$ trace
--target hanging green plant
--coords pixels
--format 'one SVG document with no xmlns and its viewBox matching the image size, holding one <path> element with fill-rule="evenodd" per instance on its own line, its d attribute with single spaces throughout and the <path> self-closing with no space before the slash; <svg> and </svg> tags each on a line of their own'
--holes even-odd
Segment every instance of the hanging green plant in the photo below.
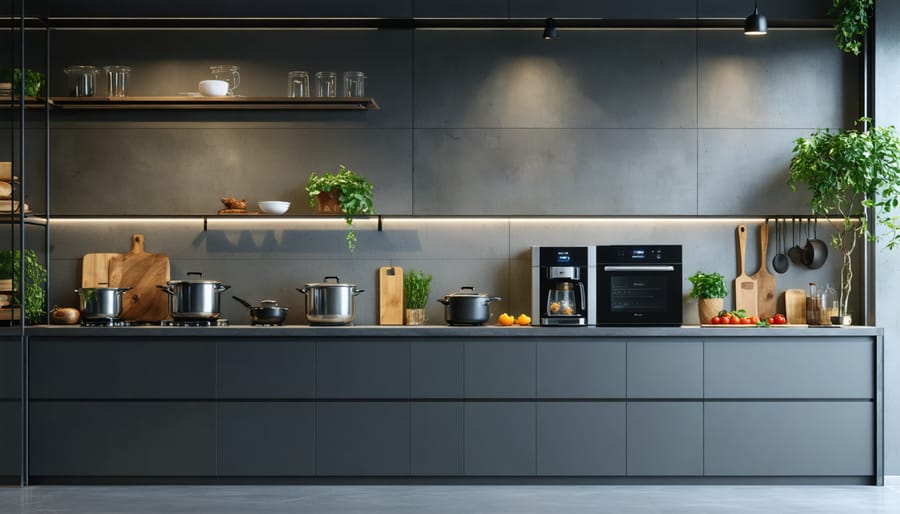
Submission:
<svg viewBox="0 0 900 514">
<path fill-rule="evenodd" d="M 833 6 L 829 11 L 829 15 L 835 15 L 837 19 L 835 25 L 835 40 L 839 48 L 844 52 L 859 55 L 864 41 L 864 37 L 869 26 L 869 19 L 873 12 L 874 0 L 833 0 Z"/>
<path fill-rule="evenodd" d="M 373 185 L 364 177 L 356 173 L 341 164 L 337 173 L 328 172 L 318 175 L 314 172 L 310 175 L 307 183 L 306 190 L 309 196 L 309 206 L 314 207 L 324 199 L 321 195 L 328 193 L 339 193 L 338 204 L 341 211 L 349 228 L 346 238 L 348 247 L 351 251 L 355 250 L 357 239 L 353 226 L 353 215 L 375 215 L 373 200 Z M 324 210 L 320 208 L 320 212 L 331 212 L 328 210 Z"/>
</svg>

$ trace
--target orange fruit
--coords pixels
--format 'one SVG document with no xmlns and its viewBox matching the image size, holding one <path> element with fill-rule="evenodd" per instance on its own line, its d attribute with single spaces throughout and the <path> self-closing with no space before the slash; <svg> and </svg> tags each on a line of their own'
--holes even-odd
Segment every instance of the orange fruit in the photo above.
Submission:
<svg viewBox="0 0 900 514">
<path fill-rule="evenodd" d="M 515 318 L 507 313 L 502 313 L 498 318 L 498 323 L 503 326 L 510 326 L 514 324 Z"/>
<path fill-rule="evenodd" d="M 530 325 L 533 318 L 523 313 L 516 318 L 515 322 L 519 325 L 525 326 L 526 325 Z"/>
</svg>

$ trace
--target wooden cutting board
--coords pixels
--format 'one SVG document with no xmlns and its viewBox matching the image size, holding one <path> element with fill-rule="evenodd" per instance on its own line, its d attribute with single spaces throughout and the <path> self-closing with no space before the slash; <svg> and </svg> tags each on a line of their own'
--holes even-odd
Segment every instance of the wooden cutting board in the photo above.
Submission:
<svg viewBox="0 0 900 514">
<path fill-rule="evenodd" d="M 776 277 L 767 270 L 768 220 L 760 225 L 760 269 L 750 277 L 756 282 L 757 292 L 757 299 L 759 315 L 761 317 L 773 316 L 776 312 L 777 307 L 776 288 Z"/>
<path fill-rule="evenodd" d="M 403 295 L 403 268 L 396 266 L 384 266 L 379 268 L 378 285 L 379 283 L 379 325 L 403 325 L 404 306 Z"/>
<path fill-rule="evenodd" d="M 165 285 L 170 279 L 170 266 L 168 257 L 164 254 L 144 252 L 144 235 L 135 233 L 132 237 L 132 249 L 127 253 L 111 258 L 109 264 L 109 287 L 132 287 L 123 296 L 123 308 L 122 319 L 130 321 L 158 322 L 168 317 L 168 295 L 156 286 Z"/>
<path fill-rule="evenodd" d="M 745 225 L 739 225 L 737 229 L 739 248 L 739 274 L 735 280 L 734 286 L 735 294 L 735 310 L 745 310 L 747 316 L 758 316 L 758 302 L 756 282 L 745 273 L 745 261 L 746 239 L 747 231 Z"/>
<path fill-rule="evenodd" d="M 792 324 L 807 324 L 806 313 L 806 292 L 802 289 L 787 289 L 784 294 L 785 306 L 785 315 L 787 323 Z"/>
<path fill-rule="evenodd" d="M 82 274 L 81 287 L 87 288 L 102 287 L 108 287 L 109 283 L 109 263 L 112 258 L 122 256 L 118 253 L 93 253 L 84 255 L 82 265 Z"/>
</svg>

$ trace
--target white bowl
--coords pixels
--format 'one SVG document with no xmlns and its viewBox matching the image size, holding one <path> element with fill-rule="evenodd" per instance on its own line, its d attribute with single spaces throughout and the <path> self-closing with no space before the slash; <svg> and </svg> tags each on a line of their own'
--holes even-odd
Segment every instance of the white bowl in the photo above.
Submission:
<svg viewBox="0 0 900 514">
<path fill-rule="evenodd" d="M 228 92 L 228 82 L 219 80 L 204 80 L 199 82 L 198 87 L 200 94 L 204 96 L 226 96 Z"/>
<path fill-rule="evenodd" d="M 286 201 L 261 201 L 257 203 L 261 211 L 268 214 L 284 214 L 290 207 L 291 203 Z"/>
</svg>

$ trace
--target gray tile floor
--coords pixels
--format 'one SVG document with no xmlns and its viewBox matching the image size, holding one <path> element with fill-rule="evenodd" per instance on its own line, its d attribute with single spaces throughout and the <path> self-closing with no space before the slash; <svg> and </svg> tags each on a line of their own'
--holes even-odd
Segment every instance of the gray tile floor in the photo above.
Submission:
<svg viewBox="0 0 900 514">
<path fill-rule="evenodd" d="M 0 488 L 0 514 L 274 514 L 289 513 L 344 514 L 414 513 L 418 514 L 459 513 L 523 514 L 540 513 L 566 514 L 571 513 L 817 513 L 853 514 L 860 513 L 900 513 L 900 483 L 882 487 L 860 486 L 639 486 L 438 486 L 424 485 L 402 486 L 43 486 Z"/>
</svg>

